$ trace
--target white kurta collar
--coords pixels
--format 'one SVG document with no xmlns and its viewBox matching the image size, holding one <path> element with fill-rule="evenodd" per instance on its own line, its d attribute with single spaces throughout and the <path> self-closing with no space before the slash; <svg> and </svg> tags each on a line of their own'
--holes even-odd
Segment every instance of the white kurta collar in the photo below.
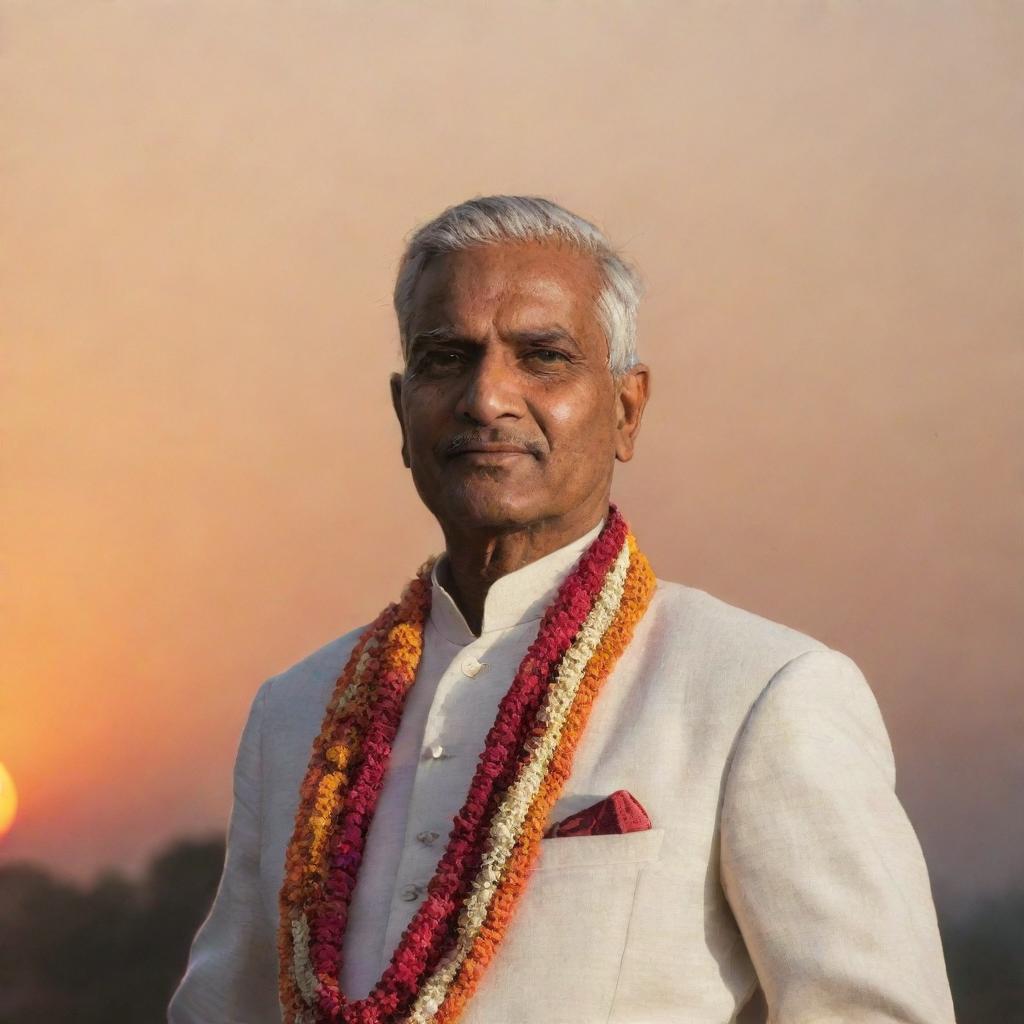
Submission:
<svg viewBox="0 0 1024 1024">
<path fill-rule="evenodd" d="M 482 621 L 481 635 L 523 624 L 540 618 L 581 555 L 598 535 L 604 524 L 603 520 L 597 526 L 577 539 L 516 571 L 506 574 L 492 584 L 485 598 Z M 477 639 L 454 600 L 439 580 L 439 569 L 448 556 L 443 553 L 435 564 L 431 576 L 432 589 L 430 622 L 447 641 L 464 647 Z"/>
</svg>

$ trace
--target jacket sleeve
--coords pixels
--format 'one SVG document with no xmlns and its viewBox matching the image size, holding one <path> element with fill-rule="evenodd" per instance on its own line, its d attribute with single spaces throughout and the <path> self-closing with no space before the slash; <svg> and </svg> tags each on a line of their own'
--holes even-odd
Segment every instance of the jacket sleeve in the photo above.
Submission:
<svg viewBox="0 0 1024 1024">
<path fill-rule="evenodd" d="M 262 719 L 270 680 L 265 681 L 254 698 L 238 745 L 233 774 L 233 802 L 230 814 L 224 866 L 211 909 L 193 938 L 185 972 L 167 1008 L 167 1024 L 281 1024 L 277 991 L 276 937 L 263 909 L 259 890 L 261 805 L 261 743 Z"/>
<path fill-rule="evenodd" d="M 721 879 L 763 990 L 772 1024 L 950 1024 L 954 1014 L 927 869 L 918 839 L 894 790 L 895 770 L 890 741 L 876 700 L 856 662 L 836 650 L 821 648 L 796 656 L 773 676 L 752 707 L 735 746 L 725 781 L 720 833 Z"/>
</svg>

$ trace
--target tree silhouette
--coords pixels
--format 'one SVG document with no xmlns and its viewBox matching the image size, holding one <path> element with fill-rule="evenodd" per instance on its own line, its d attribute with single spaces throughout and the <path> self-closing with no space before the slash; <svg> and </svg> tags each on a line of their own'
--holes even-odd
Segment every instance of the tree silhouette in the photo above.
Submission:
<svg viewBox="0 0 1024 1024">
<path fill-rule="evenodd" d="M 940 921 L 958 1022 L 962 1024 L 986 1024 L 998 1021 L 1008 1024 L 1024 1024 L 1024 889 L 1018 889 L 994 898 L 988 898 L 976 904 L 965 913 L 940 915 Z"/>
<path fill-rule="evenodd" d="M 163 1024 L 168 1000 L 184 970 L 191 938 L 210 908 L 223 865 L 225 844 L 219 838 L 202 841 L 180 841 L 156 857 L 140 882 L 133 882 L 116 872 L 107 872 L 86 890 L 76 887 L 31 864 L 15 864 L 0 869 L 0 1024 Z"/>
</svg>

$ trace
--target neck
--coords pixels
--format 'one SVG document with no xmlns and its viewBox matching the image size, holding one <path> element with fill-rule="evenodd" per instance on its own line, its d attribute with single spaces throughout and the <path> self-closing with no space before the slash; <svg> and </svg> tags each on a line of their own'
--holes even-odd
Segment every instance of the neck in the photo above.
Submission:
<svg viewBox="0 0 1024 1024">
<path fill-rule="evenodd" d="M 479 635 L 482 625 L 484 603 L 489 589 L 496 580 L 529 564 L 566 545 L 596 527 L 606 513 L 608 505 L 606 500 L 597 511 L 587 510 L 554 520 L 543 520 L 510 530 L 462 530 L 442 523 L 446 544 L 446 578 L 442 580 L 473 633 Z"/>
</svg>

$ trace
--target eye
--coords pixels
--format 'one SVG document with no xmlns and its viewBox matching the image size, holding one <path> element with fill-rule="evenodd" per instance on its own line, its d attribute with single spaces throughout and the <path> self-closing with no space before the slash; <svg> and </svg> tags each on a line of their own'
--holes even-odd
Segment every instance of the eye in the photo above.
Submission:
<svg viewBox="0 0 1024 1024">
<path fill-rule="evenodd" d="M 536 359 L 540 362 L 550 364 L 566 360 L 567 356 L 559 350 L 547 348 L 532 349 L 528 354 L 529 357 Z"/>
<path fill-rule="evenodd" d="M 453 350 L 436 349 L 428 351 L 422 354 L 416 365 L 420 368 L 430 370 L 445 370 L 461 366 L 466 361 L 463 353 Z"/>
</svg>

